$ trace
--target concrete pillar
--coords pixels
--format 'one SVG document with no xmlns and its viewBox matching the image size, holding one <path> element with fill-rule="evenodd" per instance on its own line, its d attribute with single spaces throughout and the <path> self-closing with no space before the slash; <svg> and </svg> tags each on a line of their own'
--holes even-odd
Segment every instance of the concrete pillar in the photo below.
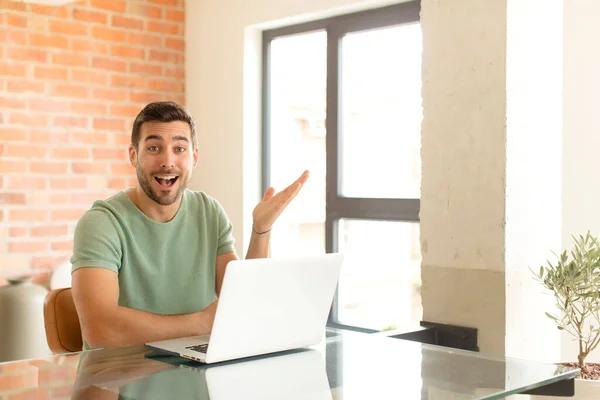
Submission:
<svg viewBox="0 0 600 400">
<path fill-rule="evenodd" d="M 538 267 L 552 252 L 560 249 L 561 214 L 560 197 L 561 136 L 561 68 L 562 0 L 457 0 L 449 2 L 423 0 L 421 20 L 423 32 L 423 93 L 421 231 L 424 320 L 477 327 L 481 352 L 496 355 L 507 355 L 533 359 L 557 357 L 558 335 L 543 315 L 549 300 L 532 279 L 529 267 Z M 550 20 L 542 22 L 541 11 L 550 15 Z"/>
</svg>

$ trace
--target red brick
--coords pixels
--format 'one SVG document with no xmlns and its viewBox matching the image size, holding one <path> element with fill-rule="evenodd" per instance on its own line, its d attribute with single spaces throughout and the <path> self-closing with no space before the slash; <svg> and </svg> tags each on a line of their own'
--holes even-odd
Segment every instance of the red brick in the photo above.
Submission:
<svg viewBox="0 0 600 400">
<path fill-rule="evenodd" d="M 128 134 L 116 135 L 113 136 L 113 144 L 118 145 L 125 146 L 129 146 L 131 143 L 131 136 L 129 132 Z"/>
<path fill-rule="evenodd" d="M 118 190 L 122 190 L 127 188 L 127 183 L 125 179 L 118 178 L 116 179 L 111 179 L 108 184 L 108 187 L 111 189 Z"/>
<path fill-rule="evenodd" d="M 73 242 L 74 241 L 71 240 L 67 241 L 53 242 L 51 245 L 51 250 L 54 251 L 71 251 L 73 248 Z"/>
<path fill-rule="evenodd" d="M 91 7 L 105 10 L 112 11 L 119 13 L 124 13 L 127 5 L 126 1 L 116 0 L 112 0 L 108 1 L 104 0 L 90 0 Z"/>
<path fill-rule="evenodd" d="M 47 252 L 48 248 L 48 244 L 44 242 L 34 242 L 29 241 L 25 242 L 12 242 L 8 244 L 8 251 L 12 253 L 30 253 L 43 252 Z"/>
<path fill-rule="evenodd" d="M 0 28 L 0 37 L 3 43 L 8 44 L 27 45 L 27 35 L 25 31 L 7 29 Z"/>
<path fill-rule="evenodd" d="M 28 230 L 27 228 L 23 227 L 11 227 L 9 232 L 9 236 L 14 238 L 15 237 L 23 237 L 27 236 Z"/>
<path fill-rule="evenodd" d="M 103 86 L 107 86 L 109 79 L 109 73 L 102 71 L 77 70 L 72 70 L 71 73 L 71 79 L 74 81 L 84 83 L 91 83 Z"/>
<path fill-rule="evenodd" d="M 163 43 L 163 39 L 159 36 L 155 36 L 147 34 L 141 34 L 130 32 L 128 36 L 128 43 L 134 45 L 140 45 L 156 47 L 162 47 Z"/>
<path fill-rule="evenodd" d="M 10 26 L 15 27 L 26 28 L 28 24 L 27 23 L 27 18 L 17 15 L 11 13 L 7 13 L 9 14 L 6 14 L 7 21 L 7 25 Z"/>
<path fill-rule="evenodd" d="M 111 119 L 97 118 L 94 119 L 93 128 L 96 130 L 108 130 L 117 131 L 121 132 L 125 130 L 125 119 Z"/>
<path fill-rule="evenodd" d="M 169 23 L 165 23 L 153 21 L 148 21 L 147 28 L 148 31 L 161 34 L 172 35 L 177 35 L 183 32 L 179 24 Z"/>
<path fill-rule="evenodd" d="M 54 178 L 50 180 L 50 185 L 51 189 L 87 189 L 87 181 L 85 177 L 70 177 L 68 178 Z"/>
<path fill-rule="evenodd" d="M 92 93 L 92 98 L 97 99 L 107 100 L 119 102 L 125 102 L 127 99 L 128 90 L 124 89 L 108 88 L 109 89 L 103 88 L 95 88 Z"/>
<path fill-rule="evenodd" d="M 72 398 L 73 390 L 73 386 L 69 385 L 68 386 L 58 387 L 53 388 L 50 390 L 52 399 L 66 398 L 68 399 Z"/>
<path fill-rule="evenodd" d="M 106 58 L 94 57 L 92 61 L 92 67 L 102 69 L 113 71 L 122 72 L 126 72 L 127 68 L 127 64 L 125 61 L 110 59 Z"/>
<path fill-rule="evenodd" d="M 148 0 L 149 3 L 153 3 L 154 4 L 170 6 L 174 7 L 178 6 L 178 0 Z"/>
<path fill-rule="evenodd" d="M 54 6 L 38 4 L 30 4 L 29 11 L 35 14 L 43 15 L 57 18 L 62 19 L 68 18 L 69 15 L 68 8 L 64 6 Z"/>
<path fill-rule="evenodd" d="M 71 49 L 76 52 L 88 52 L 101 55 L 109 55 L 109 48 L 108 44 L 102 42 L 96 41 L 91 41 L 87 39 L 71 39 Z"/>
<path fill-rule="evenodd" d="M 64 97 L 81 98 L 87 98 L 89 94 L 89 90 L 86 86 L 66 85 L 58 85 L 54 87 L 51 93 L 52 96 Z"/>
<path fill-rule="evenodd" d="M 144 26 L 144 21 L 140 19 L 136 18 L 124 17 L 120 15 L 112 15 L 112 25 L 116 27 L 120 27 L 124 28 L 131 29 L 143 30 Z"/>
<path fill-rule="evenodd" d="M 107 14 L 103 12 L 90 11 L 77 8 L 78 9 L 74 9 L 72 15 L 75 20 L 104 24 L 106 24 L 108 19 Z"/>
<path fill-rule="evenodd" d="M 0 65 L 0 76 L 5 76 L 3 77 L 9 76 L 22 77 L 26 76 L 27 70 L 26 66 L 18 64 L 12 63 L 8 63 L 2 62 Z"/>
<path fill-rule="evenodd" d="M 85 128 L 89 128 L 89 121 L 88 117 L 58 116 L 53 119 L 53 126 L 70 128 L 72 127 Z"/>
<path fill-rule="evenodd" d="M 26 108 L 26 101 L 22 99 L 15 99 L 0 97 L 0 109 L 9 108 L 18 109 L 22 109 Z"/>
<path fill-rule="evenodd" d="M 112 116 L 135 117 L 138 115 L 141 110 L 139 106 L 125 105 L 112 105 L 110 109 L 110 115 Z"/>
<path fill-rule="evenodd" d="M 34 78 L 39 79 L 66 80 L 68 76 L 68 69 L 63 67 L 56 67 L 38 66 L 34 66 Z"/>
<path fill-rule="evenodd" d="M 96 148 L 92 150 L 93 159 L 98 160 L 127 160 L 128 154 L 126 149 L 116 149 Z"/>
<path fill-rule="evenodd" d="M 71 103 L 70 110 L 73 113 L 88 115 L 98 115 L 98 116 L 107 114 L 107 108 L 106 104 L 95 102 L 78 102 L 76 103 Z"/>
<path fill-rule="evenodd" d="M 0 204 L 5 205 L 22 205 L 26 204 L 26 195 L 22 193 L 0 193 Z"/>
<path fill-rule="evenodd" d="M 111 47 L 111 51 L 110 53 L 112 56 L 124 58 L 135 58 L 143 60 L 147 57 L 145 57 L 146 52 L 145 49 L 140 48 L 136 48 L 129 46 L 118 46 L 116 45 Z"/>
<path fill-rule="evenodd" d="M 67 34 L 70 36 L 79 35 L 84 36 L 88 34 L 88 25 L 84 23 L 78 22 L 70 22 L 62 20 L 50 20 L 50 32 L 57 33 Z"/>
<path fill-rule="evenodd" d="M 165 47 L 170 50 L 181 51 L 181 52 L 185 50 L 185 41 L 181 39 L 167 38 L 165 40 Z"/>
<path fill-rule="evenodd" d="M 41 159 L 46 158 L 49 149 L 45 146 L 38 146 L 30 144 L 7 144 L 4 149 L 5 155 L 9 157 L 19 157 L 29 159 Z"/>
<path fill-rule="evenodd" d="M 170 78 L 174 78 L 179 80 L 183 80 L 185 77 L 185 69 L 183 68 L 179 68 L 175 67 L 177 68 L 167 68 L 165 71 L 165 77 Z"/>
<path fill-rule="evenodd" d="M 31 110 L 47 112 L 61 112 L 66 113 L 69 109 L 69 102 L 55 100 L 49 101 L 45 99 L 29 99 L 29 107 Z"/>
<path fill-rule="evenodd" d="M 41 34 L 35 33 L 30 33 L 29 37 L 30 41 L 30 45 L 35 46 L 47 48 L 48 47 L 54 48 L 69 49 L 69 42 L 68 38 L 64 36 L 50 35 Z"/>
<path fill-rule="evenodd" d="M 146 88 L 146 80 L 142 78 L 136 77 L 117 75 L 113 75 L 111 81 L 111 85 L 119 87 L 138 88 Z"/>
<path fill-rule="evenodd" d="M 114 163 L 110 165 L 111 174 L 118 175 L 131 175 L 135 173 L 135 169 L 128 163 Z"/>
<path fill-rule="evenodd" d="M 73 143 L 77 143 L 93 145 L 104 145 L 108 142 L 108 138 L 106 134 L 102 133 L 84 133 L 76 132 L 71 134 L 71 139 Z"/>
<path fill-rule="evenodd" d="M 107 164 L 103 163 L 91 162 L 93 163 L 87 162 L 74 162 L 72 165 L 72 172 L 78 174 L 99 174 L 104 175 L 108 172 L 108 168 Z"/>
<path fill-rule="evenodd" d="M 9 221 L 46 221 L 48 216 L 47 210 L 40 209 L 40 210 L 27 209 L 19 210 L 11 209 L 13 210 L 9 210 L 8 217 Z"/>
<path fill-rule="evenodd" d="M 35 173 L 42 173 L 53 174 L 66 173 L 68 170 L 68 162 L 45 162 L 31 161 L 29 167 L 30 172 Z"/>
<path fill-rule="evenodd" d="M 170 21 L 179 22 L 185 22 L 185 14 L 183 11 L 173 10 L 166 10 L 166 12 L 165 19 Z"/>
<path fill-rule="evenodd" d="M 19 175 L 21 176 L 12 176 L 6 177 L 5 184 L 6 189 L 13 190 L 33 189 L 34 190 L 43 190 L 47 188 L 47 179 L 39 177 L 34 177 Z"/>
<path fill-rule="evenodd" d="M 184 62 L 183 54 L 174 52 L 170 52 L 160 51 L 152 49 L 150 50 L 149 59 L 150 61 L 154 61 L 167 62 L 171 64 L 180 64 Z"/>
<path fill-rule="evenodd" d="M 59 236 L 63 236 L 68 234 L 68 225 L 64 224 L 55 224 L 51 225 L 39 226 L 29 228 L 31 236 L 36 237 L 44 237 Z"/>
<path fill-rule="evenodd" d="M 57 148 L 52 150 L 51 155 L 51 159 L 69 159 L 73 160 L 78 159 L 89 159 L 90 153 L 89 148 Z"/>
<path fill-rule="evenodd" d="M 105 199 L 106 195 L 105 197 L 103 193 L 91 193 L 85 192 L 87 193 L 75 193 L 71 195 L 71 204 L 80 204 L 91 205 L 96 201 Z"/>
<path fill-rule="evenodd" d="M 30 130 L 30 141 L 33 143 L 46 143 L 51 144 L 62 143 L 66 143 L 69 138 L 68 132 L 63 130 L 59 131 L 45 130 Z"/>
<path fill-rule="evenodd" d="M 71 67 L 78 67 L 76 66 L 85 67 L 89 67 L 89 57 L 85 55 L 72 53 L 59 53 L 52 55 L 52 63 L 60 65 L 63 65 Z"/>
<path fill-rule="evenodd" d="M 163 95 L 159 93 L 151 92 L 143 92 L 139 93 L 131 92 L 130 95 L 130 100 L 132 103 L 136 103 L 147 104 L 152 102 L 161 101 L 163 100 Z"/>
<path fill-rule="evenodd" d="M 25 173 L 27 170 L 27 162 L 21 160 L 17 161 L 0 160 L 0 173 Z"/>
<path fill-rule="evenodd" d="M 136 9 L 132 10 L 136 14 L 151 18 L 157 19 L 161 19 L 162 17 L 163 12 L 161 8 L 160 7 L 156 7 L 143 5 L 135 5 Z"/>
<path fill-rule="evenodd" d="M 176 92 L 182 92 L 182 84 L 178 81 L 153 80 L 148 82 L 148 88 L 151 90 L 165 91 Z"/>
<path fill-rule="evenodd" d="M 162 76 L 163 72 L 163 67 L 159 65 L 146 64 L 142 64 L 130 63 L 130 67 L 129 69 L 131 73 L 142 75 L 149 75 Z"/>
<path fill-rule="evenodd" d="M 16 80 L 12 80 L 7 82 L 7 92 L 18 93 L 24 93 L 28 92 L 37 93 L 43 93 L 45 90 L 45 84 L 42 82 L 26 81 Z"/>
<path fill-rule="evenodd" d="M 107 28 L 100 26 L 94 26 L 92 29 L 92 34 L 93 38 L 103 40 L 119 42 L 125 42 L 127 35 L 126 31 L 118 29 Z"/>
<path fill-rule="evenodd" d="M 19 125 L 24 125 L 32 127 L 43 127 L 47 126 L 47 118 L 46 114 L 41 113 L 37 114 L 29 112 L 28 113 L 18 112 L 10 112 L 8 120 L 10 124 Z"/>
<path fill-rule="evenodd" d="M 34 269 L 53 269 L 60 264 L 67 260 L 68 260 L 69 256 L 55 257 L 43 256 L 41 257 L 33 257 L 31 261 L 31 267 Z M 41 370 L 41 372 L 45 370 Z"/>
<path fill-rule="evenodd" d="M 7 48 L 7 57 L 14 60 L 18 60 L 44 63 L 47 62 L 48 55 L 46 50 L 37 49 L 31 48 Z"/>
</svg>

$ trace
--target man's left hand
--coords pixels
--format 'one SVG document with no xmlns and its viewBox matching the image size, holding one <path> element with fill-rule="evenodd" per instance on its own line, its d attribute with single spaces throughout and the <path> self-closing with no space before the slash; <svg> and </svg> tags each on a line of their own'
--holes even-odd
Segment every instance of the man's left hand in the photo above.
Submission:
<svg viewBox="0 0 600 400">
<path fill-rule="evenodd" d="M 285 189 L 276 194 L 274 188 L 270 187 L 267 189 L 261 201 L 255 208 L 253 212 L 253 231 L 260 233 L 270 231 L 273 224 L 287 206 L 297 195 L 309 177 L 309 172 L 304 170 L 304 173 L 293 183 Z"/>
</svg>

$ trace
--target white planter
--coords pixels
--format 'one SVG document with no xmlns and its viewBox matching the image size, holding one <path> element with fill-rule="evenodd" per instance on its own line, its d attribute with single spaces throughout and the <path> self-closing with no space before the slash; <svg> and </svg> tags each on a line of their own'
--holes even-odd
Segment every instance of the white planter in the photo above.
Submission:
<svg viewBox="0 0 600 400">
<path fill-rule="evenodd" d="M 589 380 L 575 379 L 575 395 L 571 397 L 537 396 L 520 395 L 510 396 L 509 399 L 514 400 L 562 400 L 560 399 L 569 400 L 596 400 L 600 399 L 600 380 Z"/>
</svg>

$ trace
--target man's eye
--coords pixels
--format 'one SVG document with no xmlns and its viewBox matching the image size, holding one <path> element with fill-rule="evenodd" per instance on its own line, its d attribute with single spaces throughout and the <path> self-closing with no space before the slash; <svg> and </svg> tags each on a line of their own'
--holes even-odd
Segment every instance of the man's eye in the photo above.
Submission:
<svg viewBox="0 0 600 400">
<path fill-rule="evenodd" d="M 148 150 L 152 152 L 158 151 L 158 147 L 156 146 L 150 146 L 149 145 Z"/>
<path fill-rule="evenodd" d="M 185 152 L 186 148 L 185 150 L 185 147 L 176 147 L 176 152 Z"/>
</svg>

